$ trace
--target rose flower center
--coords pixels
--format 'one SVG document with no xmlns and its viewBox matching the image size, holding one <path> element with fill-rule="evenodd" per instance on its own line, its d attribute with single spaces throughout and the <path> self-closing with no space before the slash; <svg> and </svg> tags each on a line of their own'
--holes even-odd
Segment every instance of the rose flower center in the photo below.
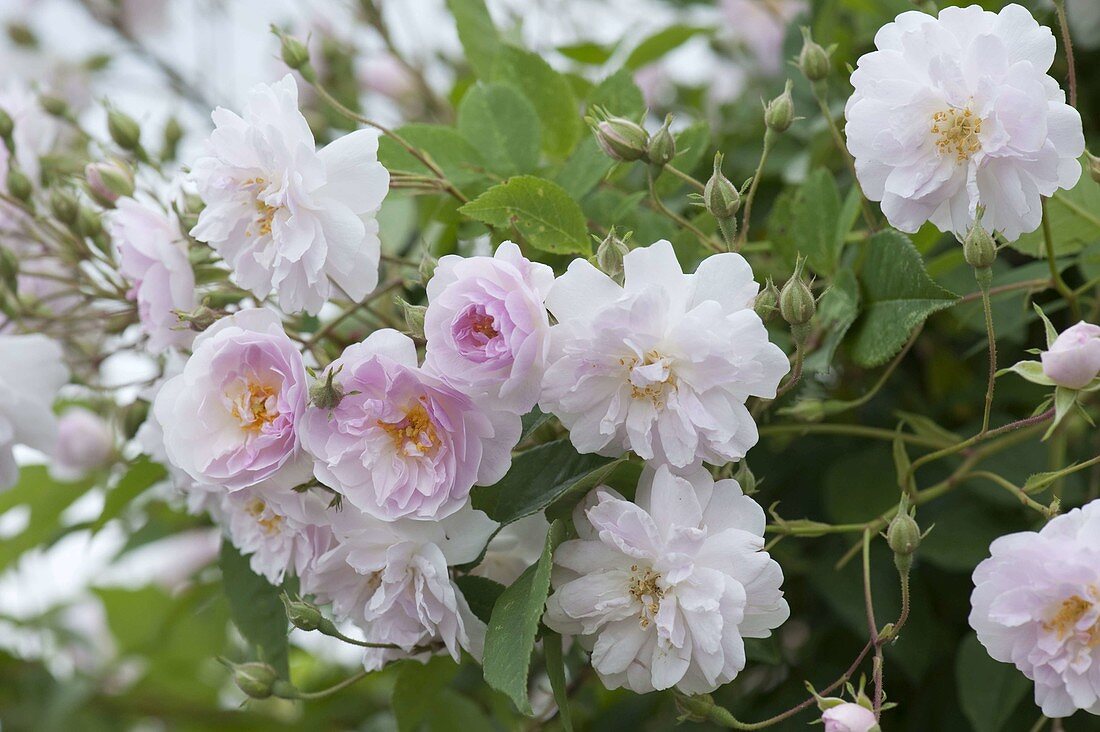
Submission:
<svg viewBox="0 0 1100 732">
<path fill-rule="evenodd" d="M 276 514 L 265 516 L 267 507 L 264 501 L 258 498 L 254 498 L 248 502 L 245 508 L 248 514 L 253 517 L 266 535 L 270 536 L 279 533 L 283 521 L 282 517 Z"/>
<path fill-rule="evenodd" d="M 406 412 L 405 417 L 397 422 L 386 422 L 378 419 L 377 425 L 388 433 L 393 440 L 395 447 L 399 450 L 420 454 L 432 452 L 439 447 L 440 443 L 439 437 L 435 426 L 423 404 L 418 403 Z"/>
<path fill-rule="evenodd" d="M 973 114 L 969 107 L 962 109 L 951 107 L 945 110 L 937 112 L 932 115 L 931 133 L 936 136 L 935 144 L 940 155 L 955 155 L 957 162 L 963 162 L 981 149 L 980 135 L 982 130 L 982 120 Z"/>
<path fill-rule="evenodd" d="M 635 357 L 623 357 L 619 363 L 627 369 L 632 399 L 649 399 L 655 408 L 663 408 L 667 391 L 676 386 L 675 376 L 672 372 L 672 360 L 654 351 L 649 351 L 642 360 Z"/>
<path fill-rule="evenodd" d="M 230 399 L 230 412 L 245 431 L 252 433 L 258 433 L 267 425 L 271 423 L 279 417 L 277 406 L 277 387 L 249 382 L 237 395 L 228 395 Z"/>
<path fill-rule="evenodd" d="M 256 196 L 254 203 L 257 215 L 250 226 L 246 230 L 246 236 L 250 237 L 255 236 L 259 237 L 271 235 L 273 220 L 279 208 L 271 205 L 260 199 L 258 193 L 268 184 L 264 178 L 250 178 L 244 182 L 244 187 Z"/>
<path fill-rule="evenodd" d="M 641 611 L 639 615 L 639 624 L 644 630 L 650 623 L 659 610 L 661 601 L 666 591 L 659 583 L 661 575 L 656 573 L 649 567 L 642 569 L 636 564 L 631 566 L 632 573 L 628 588 L 629 595 L 641 604 Z"/>
<path fill-rule="evenodd" d="M 1093 609 L 1095 603 L 1078 595 L 1073 595 L 1061 603 L 1051 618 L 1042 624 L 1043 630 L 1056 633 L 1058 640 L 1063 640 L 1067 637 L 1075 634 L 1076 627 L 1083 617 Z M 1100 619 L 1089 631 L 1089 646 L 1100 645 Z M 1100 593 L 1093 589 L 1094 596 Z"/>
</svg>

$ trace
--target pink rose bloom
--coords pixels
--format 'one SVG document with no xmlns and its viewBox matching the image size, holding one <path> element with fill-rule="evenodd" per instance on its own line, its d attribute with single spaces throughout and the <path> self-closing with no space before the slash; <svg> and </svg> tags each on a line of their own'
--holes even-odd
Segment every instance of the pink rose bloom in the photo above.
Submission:
<svg viewBox="0 0 1100 732">
<path fill-rule="evenodd" d="M 969 623 L 993 660 L 1014 664 L 1025 676 L 1035 682 L 1035 702 L 1049 718 L 1068 717 L 1080 709 L 1100 716 L 1100 499 L 1051 520 L 1038 532 L 1020 532 L 997 538 L 990 546 L 991 555 L 975 568 Z"/>
<path fill-rule="evenodd" d="M 427 286 L 428 305 L 424 325 L 427 342 L 424 368 L 442 376 L 471 396 L 489 395 L 495 407 L 520 414 L 530 411 L 538 399 L 549 343 L 549 320 L 543 301 L 554 281 L 551 267 L 526 260 L 513 242 L 501 243 L 493 257 L 480 256 L 467 258 L 451 255 L 442 258 Z"/>
<path fill-rule="evenodd" d="M 385 521 L 401 518 L 441 519 L 465 505 L 471 486 L 493 484 L 505 475 L 521 429 L 519 416 L 505 412 L 488 412 L 443 380 L 419 368 L 413 340 L 389 328 L 373 332 L 364 342 L 349 347 L 321 378 L 335 372 L 334 382 L 345 394 L 337 406 L 330 410 L 310 406 L 300 428 L 302 446 L 316 458 L 314 473 L 319 481 L 339 492 L 357 508 Z"/>
<path fill-rule="evenodd" d="M 1100 372 L 1100 326 L 1081 321 L 1062 332 L 1041 356 L 1044 375 L 1060 386 L 1078 390 L 1088 385 Z"/>
<path fill-rule="evenodd" d="M 269 479 L 278 485 L 293 486 L 309 478 L 309 462 L 299 446 L 295 428 L 305 409 L 309 388 L 301 354 L 284 332 L 277 314 L 265 309 L 248 309 L 221 319 L 196 338 L 194 351 L 181 373 L 164 383 L 154 402 L 154 414 L 164 433 L 164 446 L 170 462 L 198 482 L 238 490 Z"/>
<path fill-rule="evenodd" d="M 847 702 L 830 708 L 822 714 L 822 720 L 825 732 L 872 732 L 879 729 L 878 723 L 873 712 L 857 703 Z"/>
<path fill-rule="evenodd" d="M 110 426 L 101 416 L 81 407 L 72 407 L 62 414 L 58 421 L 57 444 L 50 467 L 50 475 L 58 480 L 80 480 L 89 472 L 105 465 L 114 450 L 114 434 Z"/>
<path fill-rule="evenodd" d="M 177 221 L 169 214 L 131 198 L 120 198 L 108 224 L 109 231 L 118 246 L 121 273 L 134 285 L 128 295 L 137 305 L 142 328 L 149 338 L 148 348 L 154 352 L 161 352 L 170 347 L 186 348 L 194 339 L 194 332 L 179 328 L 180 322 L 174 310 L 191 311 L 196 307 L 195 280 L 187 254 L 187 247 Z"/>
</svg>

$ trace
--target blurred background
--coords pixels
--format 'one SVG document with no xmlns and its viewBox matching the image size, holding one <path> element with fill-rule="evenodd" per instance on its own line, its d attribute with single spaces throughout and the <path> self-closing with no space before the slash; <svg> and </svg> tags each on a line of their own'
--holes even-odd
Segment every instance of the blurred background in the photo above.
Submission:
<svg viewBox="0 0 1100 732">
<path fill-rule="evenodd" d="M 331 698 L 303 705 L 275 700 L 248 704 L 214 659 L 242 641 L 230 624 L 217 561 L 220 538 L 206 520 L 189 514 L 158 468 L 120 440 L 128 469 L 61 481 L 30 451 L 22 451 L 23 480 L 0 498 L 0 730 L 399 729 L 388 703 L 392 693 L 423 693 L 423 728 L 438 729 L 539 729 L 481 683 L 476 665 L 427 670 L 412 691 L 391 668 Z M 176 144 L 175 161 L 187 161 L 201 145 L 213 106 L 239 107 L 249 86 L 284 75 L 271 23 L 310 40 L 318 70 L 342 100 L 384 123 L 448 121 L 471 78 L 445 0 L 0 0 L 0 106 L 29 105 L 43 92 L 64 99 L 91 134 L 105 137 L 105 99 L 140 121 L 148 150 Z M 798 26 L 809 25 L 822 45 L 836 44 L 835 69 L 855 63 L 883 24 L 914 5 L 908 0 L 487 0 L 495 22 L 513 41 L 537 51 L 582 89 L 624 66 L 630 69 L 655 121 L 672 111 L 680 132 L 701 119 L 710 125 L 711 139 L 702 138 L 693 165 L 705 175 L 707 151 L 717 148 L 743 179 L 755 168 L 763 131 L 760 102 L 779 93 L 801 43 Z M 1012 669 L 989 661 L 966 626 L 971 571 L 996 536 L 1033 525 L 1011 498 L 978 487 L 935 504 L 921 522 L 935 525 L 915 575 L 913 619 L 901 642 L 887 652 L 889 691 L 903 709 L 884 718 L 887 730 L 1028 730 L 1037 718 L 1029 684 Z M 786 573 L 792 619 L 718 698 L 745 719 L 763 718 L 804 697 L 800 679 L 832 680 L 865 641 L 860 581 L 854 565 L 832 569 L 847 548 L 842 537 L 783 541 L 773 551 Z M 889 444 L 823 436 L 798 440 L 779 434 L 765 438 L 752 454 L 763 505 L 782 500 L 782 514 L 842 523 L 862 521 L 888 507 L 895 497 L 867 477 L 893 474 Z M 900 412 L 921 412 L 966 434 L 982 416 L 973 412 L 985 387 L 981 309 L 972 303 L 932 320 L 916 350 L 879 397 L 857 415 L 862 423 L 892 425 Z M 765 172 L 758 221 L 817 165 L 845 174 L 821 118 L 808 114 L 778 145 Z M 593 681 L 579 690 L 574 712 L 582 729 L 669 729 L 678 716 L 670 697 L 604 691 Z M 1081 108 L 1089 141 L 1096 141 L 1100 95 L 1100 1 L 1067 0 L 1078 56 Z M 359 665 L 356 649 L 295 631 L 291 669 L 299 688 L 318 688 L 345 677 Z M 98 366 L 96 398 L 134 404 L 152 365 L 124 349 Z M 973 290 L 968 271 L 934 231 L 917 236 L 932 273 L 957 293 Z M 1007 363 L 1034 342 L 1019 298 L 998 300 Z M 998 472 L 1020 483 L 1047 463 L 1046 446 L 1005 452 Z M 382 211 L 383 239 L 408 235 L 415 212 L 408 198 L 393 194 Z M 998 405 L 1024 413 L 1039 400 L 1037 388 L 1018 380 L 998 388 Z M 1097 497 L 1100 477 L 1095 471 L 1072 475 L 1063 487 L 1069 503 Z M 897 613 L 890 557 L 876 556 L 883 617 Z M 304 95 L 305 109 L 320 141 L 345 124 Z M 845 376 L 844 365 L 816 373 L 818 388 L 835 390 Z M 1099 234 L 1078 247 L 1100 269 Z M 1050 2 L 1024 2 L 1044 22 L 1053 22 Z M 533 692 L 547 715 L 552 702 L 542 677 Z M 839 80 L 831 98 L 839 111 L 849 88 Z M 807 90 L 796 88 L 796 110 L 814 106 Z M 1064 729 L 1100 729 L 1092 720 L 1069 720 Z M 42 114 L 42 144 L 52 144 L 49 116 Z M 126 480 L 132 500 L 109 499 Z M 1008 258 L 997 266 L 1046 267 Z M 1061 53 L 1051 75 L 1065 78 Z M 475 703 L 442 691 L 460 689 Z"/>
</svg>

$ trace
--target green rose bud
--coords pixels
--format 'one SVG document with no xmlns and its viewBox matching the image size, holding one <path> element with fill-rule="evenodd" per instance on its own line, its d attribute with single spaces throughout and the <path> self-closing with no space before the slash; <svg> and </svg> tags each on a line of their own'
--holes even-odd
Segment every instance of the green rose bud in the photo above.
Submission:
<svg viewBox="0 0 1100 732">
<path fill-rule="evenodd" d="M 599 269 L 613 279 L 620 282 L 623 274 L 623 258 L 630 251 L 629 240 L 633 234 L 629 233 L 623 238 L 618 237 L 614 227 L 612 227 L 605 238 L 599 243 L 596 253 L 596 262 Z"/>
<path fill-rule="evenodd" d="M 30 179 L 15 166 L 11 166 L 8 171 L 6 178 L 6 184 L 9 194 L 14 198 L 23 202 L 29 202 L 31 196 L 33 192 L 33 187 Z"/>
<path fill-rule="evenodd" d="M 767 322 L 778 307 L 779 297 L 780 294 L 771 277 L 769 276 L 766 281 L 765 287 L 761 291 L 755 298 L 753 306 L 754 310 L 763 321 Z"/>
<path fill-rule="evenodd" d="M 343 388 L 333 380 L 341 368 L 329 368 L 323 378 L 314 382 L 309 391 L 310 403 L 322 410 L 331 410 L 337 408 L 345 395 Z"/>
<path fill-rule="evenodd" d="M 670 131 L 670 127 L 672 120 L 672 115 L 667 115 L 663 125 L 649 140 L 646 156 L 650 163 L 661 168 L 671 161 L 676 155 L 676 146 L 675 141 Z"/>
<path fill-rule="evenodd" d="M 794 273 L 785 285 L 780 293 L 779 304 L 781 314 L 785 321 L 793 326 L 800 326 L 809 322 L 816 313 L 816 303 L 812 292 L 807 284 L 802 278 L 803 268 L 806 260 L 800 256 L 797 261 Z"/>
<path fill-rule="evenodd" d="M 828 52 L 821 46 L 813 41 L 809 28 L 803 27 L 802 32 L 804 43 L 798 58 L 798 67 L 809 81 L 816 82 L 825 79 L 831 71 L 831 64 Z"/>
<path fill-rule="evenodd" d="M 887 533 L 887 542 L 895 556 L 895 564 L 900 572 L 907 572 L 911 566 L 912 562 L 911 555 L 917 551 L 923 537 L 919 526 L 915 520 L 915 509 L 910 509 L 907 497 L 903 496 L 899 505 L 897 514 L 888 526 Z"/>
<path fill-rule="evenodd" d="M 108 113 L 108 130 L 111 137 L 118 146 L 125 150 L 134 151 L 140 147 L 140 126 L 132 117 L 116 109 L 111 109 Z"/>
<path fill-rule="evenodd" d="M 769 130 L 779 133 L 786 131 L 793 122 L 794 116 L 793 100 L 791 93 L 793 84 L 788 78 L 783 92 L 765 105 L 765 123 Z"/>
<path fill-rule="evenodd" d="M 77 199 L 69 190 L 62 188 L 55 188 L 52 192 L 50 198 L 50 208 L 56 218 L 61 222 L 67 225 L 74 225 L 77 221 L 80 212 L 80 208 Z"/>
<path fill-rule="evenodd" d="M 596 120 L 590 117 L 588 121 L 592 124 L 597 142 L 606 155 L 617 161 L 626 162 L 639 160 L 646 156 L 649 142 L 649 136 L 645 129 L 631 120 L 619 117 L 607 116 L 603 110 L 595 111 L 604 118 Z"/>
</svg>

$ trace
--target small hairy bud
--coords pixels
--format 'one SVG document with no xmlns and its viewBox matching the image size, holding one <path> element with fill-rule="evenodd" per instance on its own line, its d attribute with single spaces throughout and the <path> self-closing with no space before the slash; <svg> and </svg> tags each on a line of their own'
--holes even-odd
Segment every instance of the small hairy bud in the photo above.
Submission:
<svg viewBox="0 0 1100 732">
<path fill-rule="evenodd" d="M 597 114 L 603 115 L 603 119 L 597 120 L 590 118 L 588 122 L 592 124 L 597 142 L 603 151 L 614 160 L 625 162 L 636 161 L 646 156 L 649 140 L 648 133 L 640 125 L 626 118 L 608 116 L 601 110 L 597 110 Z"/>
<path fill-rule="evenodd" d="M 67 225 L 74 225 L 77 221 L 80 212 L 80 208 L 77 200 L 73 194 L 68 190 L 63 188 L 56 188 L 52 191 L 49 202 L 51 210 L 55 217 L 61 222 Z"/>
<path fill-rule="evenodd" d="M 256 699 L 264 699 L 272 696 L 278 677 L 277 671 L 269 664 L 257 662 L 249 662 L 241 664 L 227 664 L 232 672 L 234 682 L 248 697 Z"/>
<path fill-rule="evenodd" d="M 161 157 L 166 160 L 170 160 L 175 158 L 177 154 L 179 144 L 184 134 L 183 128 L 177 118 L 173 116 L 169 118 L 165 125 L 163 133 L 163 148 Z"/>
<path fill-rule="evenodd" d="M 209 305 L 204 303 L 190 312 L 176 311 L 176 314 L 180 321 L 181 325 L 190 330 L 197 332 L 203 332 L 215 323 L 217 320 L 226 315 L 223 311 L 213 309 Z"/>
<path fill-rule="evenodd" d="M 412 305 L 400 297 L 395 297 L 396 304 L 401 308 L 406 325 L 406 332 L 411 336 L 415 338 L 424 338 L 424 322 L 427 306 Z"/>
<path fill-rule="evenodd" d="M 763 321 L 767 322 L 778 307 L 779 297 L 780 294 L 771 277 L 769 276 L 764 287 L 754 300 L 753 309 Z"/>
<path fill-rule="evenodd" d="M 596 253 L 596 262 L 599 269 L 613 279 L 620 281 L 623 274 L 623 258 L 630 250 L 629 241 L 633 233 L 628 232 L 624 237 L 619 237 L 614 227 L 612 227 L 605 238 L 599 243 Z"/>
<path fill-rule="evenodd" d="M 813 40 L 809 28 L 804 27 L 801 29 L 804 42 L 798 58 L 797 65 L 807 79 L 813 83 L 824 79 L 829 75 L 831 68 L 829 53 Z"/>
<path fill-rule="evenodd" d="M 704 204 L 708 212 L 718 219 L 729 219 L 735 216 L 741 205 L 741 196 L 734 184 L 723 174 L 721 168 L 723 160 L 723 153 L 717 152 L 714 159 L 713 172 L 705 185 L 703 194 Z"/>
<path fill-rule="evenodd" d="M 662 126 L 649 140 L 646 156 L 650 163 L 661 168 L 671 161 L 676 155 L 676 147 L 675 140 L 670 131 L 670 126 L 673 119 L 672 115 L 667 115 Z"/>
<path fill-rule="evenodd" d="M 27 202 L 29 201 L 33 191 L 33 187 L 30 179 L 15 166 L 11 166 L 8 171 L 6 178 L 6 184 L 9 194 L 14 198 L 20 201 Z"/>
<path fill-rule="evenodd" d="M 337 408 L 345 395 L 343 389 L 338 383 L 334 382 L 334 378 L 340 369 L 329 368 L 323 378 L 316 381 L 310 386 L 309 395 L 311 404 L 322 410 L 331 410 Z"/>
<path fill-rule="evenodd" d="M 799 256 L 793 275 L 784 286 L 780 293 L 779 304 L 781 315 L 787 323 L 793 326 L 799 326 L 809 322 L 816 313 L 816 303 L 812 292 L 802 276 L 805 259 Z"/>
<path fill-rule="evenodd" d="M 283 600 L 286 607 L 287 616 L 292 625 L 304 631 L 315 631 L 322 627 L 325 619 L 320 610 L 316 606 L 302 600 L 295 600 L 285 596 Z"/>
<path fill-rule="evenodd" d="M 69 109 L 68 103 L 63 99 L 53 95 L 44 94 L 39 97 L 39 105 L 49 114 L 56 117 L 63 117 L 67 116 Z"/>
<path fill-rule="evenodd" d="M 10 115 L 4 110 L 0 108 L 0 139 L 3 139 L 9 148 L 10 152 L 11 142 L 11 138 L 14 131 L 14 123 Z"/>
<path fill-rule="evenodd" d="M 899 506 L 897 514 L 888 526 L 886 537 L 888 544 L 895 556 L 895 563 L 899 571 L 907 572 L 912 562 L 911 555 L 916 552 L 923 537 L 919 526 L 914 518 L 915 509 L 910 509 L 907 498 L 903 497 Z"/>
<path fill-rule="evenodd" d="M 1088 164 L 1088 171 L 1093 180 L 1100 183 L 1100 158 L 1086 151 L 1086 155 Z"/>
<path fill-rule="evenodd" d="M 89 163 L 85 168 L 85 178 L 89 193 L 98 203 L 108 208 L 113 207 L 118 198 L 132 195 L 135 189 L 134 176 L 132 169 L 125 163 L 115 159 L 105 161 Z"/>
<path fill-rule="evenodd" d="M 752 495 L 756 493 L 758 489 L 759 482 L 746 461 L 744 459 L 739 463 L 738 468 L 733 477 L 737 481 L 745 495 Z"/>
<path fill-rule="evenodd" d="M 794 116 L 793 100 L 791 93 L 793 84 L 788 78 L 783 92 L 765 105 L 765 124 L 769 130 L 779 133 L 785 132 L 793 122 Z"/>
<path fill-rule="evenodd" d="M 434 257 L 425 249 L 423 253 L 418 267 L 418 271 L 422 284 L 427 284 L 433 276 L 438 263 L 438 259 Z"/>
<path fill-rule="evenodd" d="M 126 150 L 134 151 L 140 147 L 140 126 L 133 118 L 117 109 L 111 109 L 108 113 L 108 130 L 111 137 L 118 146 Z"/>
<path fill-rule="evenodd" d="M 996 245 L 992 237 L 981 224 L 980 217 L 970 229 L 963 241 L 963 251 L 966 262 L 976 269 L 988 269 L 994 262 L 996 258 Z"/>
</svg>

